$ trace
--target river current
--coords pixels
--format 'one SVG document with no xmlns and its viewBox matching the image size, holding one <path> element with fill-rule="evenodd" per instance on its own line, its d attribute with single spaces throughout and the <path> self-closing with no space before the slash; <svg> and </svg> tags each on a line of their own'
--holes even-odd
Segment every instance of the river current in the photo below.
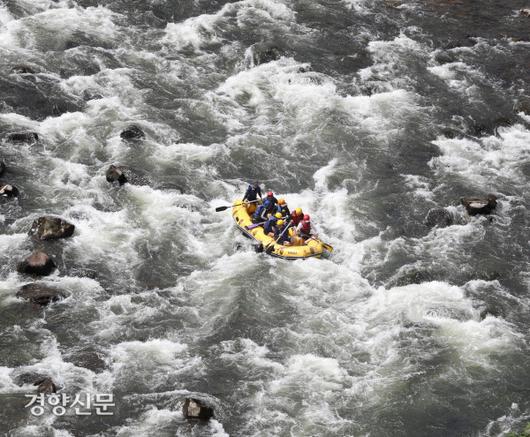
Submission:
<svg viewBox="0 0 530 437">
<path fill-rule="evenodd" d="M 18 187 L 21 196 L 0 203 L 0 433 L 14 437 L 39 436 L 324 436 L 501 436 L 530 422 L 530 287 L 529 253 L 530 103 L 529 99 L 530 19 L 519 11 L 529 5 L 523 0 L 245 0 L 230 2 L 215 0 L 1 0 L 0 7 L 0 157 L 7 169 L 1 179 Z M 215 207 L 232 203 L 254 179 L 310 214 L 319 236 L 336 248 L 331 258 L 289 262 L 259 254 L 238 232 L 228 211 L 215 213 Z M 34 279 L 16 272 L 16 264 L 35 247 L 27 233 L 34 219 L 47 214 L 60 216 L 77 226 L 72 238 L 42 243 L 59 268 L 40 281 L 66 291 L 68 298 L 42 308 L 16 298 L 17 290 Z M 50 376 L 67 395 L 113 393 L 113 416 L 30 414 L 24 394 L 34 393 L 32 374 Z M 185 397 L 199 398 L 215 407 L 215 418 L 206 424 L 189 423 L 180 409 Z M 499 206 L 490 217 L 466 215 L 460 197 L 496 194 Z M 108 183 L 104 174 L 111 163 L 126 166 L 136 177 L 122 187 Z M 426 213 L 432 208 L 445 208 L 454 219 L 451 226 L 425 226 Z M 12 144 L 9 132 L 36 131 L 38 143 Z M 139 141 L 124 141 L 119 134 L 133 123 L 146 133 Z"/>
</svg>

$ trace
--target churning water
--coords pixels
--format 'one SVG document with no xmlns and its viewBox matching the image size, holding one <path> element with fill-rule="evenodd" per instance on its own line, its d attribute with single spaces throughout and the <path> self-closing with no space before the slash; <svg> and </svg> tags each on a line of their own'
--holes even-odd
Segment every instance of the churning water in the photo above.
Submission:
<svg viewBox="0 0 530 437">
<path fill-rule="evenodd" d="M 0 431 L 12 436 L 444 436 L 497 436 L 530 421 L 529 179 L 530 175 L 529 18 L 519 12 L 528 2 L 481 0 L 240 0 L 2 0 L 0 4 L 0 158 L 8 167 L 2 179 L 20 188 L 21 196 L 0 204 Z M 331 259 L 288 262 L 257 254 L 235 229 L 229 212 L 213 212 L 240 195 L 253 178 L 311 214 L 320 236 L 336 248 Z M 32 279 L 16 273 L 16 263 L 34 247 L 27 233 L 34 219 L 45 214 L 59 215 L 77 226 L 73 238 L 45 244 L 59 268 L 43 281 L 68 292 L 68 297 L 41 310 L 15 297 L 18 288 Z M 36 391 L 24 375 L 50 375 L 71 397 L 80 392 L 114 394 L 114 416 L 30 415 L 24 394 Z M 492 192 L 500 201 L 493 218 L 466 216 L 458 198 Z M 215 419 L 207 424 L 187 423 L 180 409 L 182 398 L 193 396 L 215 406 Z M 137 181 L 118 188 L 105 181 L 105 169 L 116 163 L 130 167 Z M 452 226 L 428 228 L 423 219 L 430 208 L 447 208 L 455 218 Z M 40 136 L 37 144 L 11 144 L 7 133 L 32 130 Z M 144 140 L 129 142 L 120 139 L 120 131 L 134 123 L 145 132 Z"/>
</svg>

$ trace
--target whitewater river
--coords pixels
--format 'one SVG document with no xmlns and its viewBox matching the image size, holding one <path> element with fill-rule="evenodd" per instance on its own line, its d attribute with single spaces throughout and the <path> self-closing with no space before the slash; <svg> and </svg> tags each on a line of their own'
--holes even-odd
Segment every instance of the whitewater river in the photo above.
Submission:
<svg viewBox="0 0 530 437">
<path fill-rule="evenodd" d="M 0 1 L 0 158 L 8 167 L 1 180 L 19 187 L 20 198 L 0 200 L 0 434 L 16 437 L 37 436 L 319 436 L 496 436 L 521 429 L 530 419 L 529 181 L 530 177 L 529 18 L 518 13 L 527 0 L 241 0 L 6 0 Z M 215 213 L 215 208 L 238 198 L 253 178 L 311 214 L 319 236 L 336 248 L 331 259 L 287 262 L 257 253 L 235 228 L 229 211 Z M 33 220 L 45 214 L 59 215 L 77 226 L 73 237 L 39 245 L 55 258 L 58 269 L 43 281 L 66 291 L 68 298 L 41 309 L 14 296 L 19 288 L 33 279 L 16 272 L 16 264 L 36 246 L 27 233 Z M 113 416 L 31 414 L 24 395 L 35 392 L 32 375 L 51 376 L 65 394 L 114 394 Z M 492 218 L 466 216 L 459 197 L 495 193 L 499 204 Z M 182 399 L 195 396 L 215 407 L 215 419 L 205 424 L 187 423 L 181 412 Z M 128 166 L 136 178 L 122 187 L 107 183 L 104 173 L 111 163 Z M 447 208 L 455 224 L 428 228 L 423 222 L 430 208 Z M 38 144 L 11 144 L 8 132 L 38 132 Z M 141 141 L 123 141 L 119 133 L 133 123 L 146 133 Z"/>
</svg>

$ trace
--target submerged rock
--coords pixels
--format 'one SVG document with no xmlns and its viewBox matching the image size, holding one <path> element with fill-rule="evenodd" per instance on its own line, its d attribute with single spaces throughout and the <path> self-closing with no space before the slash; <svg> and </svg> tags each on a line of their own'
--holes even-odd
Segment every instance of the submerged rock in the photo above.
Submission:
<svg viewBox="0 0 530 437">
<path fill-rule="evenodd" d="M 429 227 L 433 227 L 437 226 L 440 227 L 444 227 L 451 226 L 454 222 L 453 215 L 449 211 L 444 208 L 434 208 L 429 210 L 424 220 L 424 224 Z"/>
<path fill-rule="evenodd" d="M 15 186 L 8 184 L 0 184 L 0 197 L 16 197 L 19 195 L 19 191 Z"/>
<path fill-rule="evenodd" d="M 56 267 L 55 263 L 53 261 L 45 252 L 39 251 L 35 251 L 24 260 L 18 263 L 17 267 L 17 271 L 20 273 L 43 276 L 49 275 Z"/>
<path fill-rule="evenodd" d="M 123 168 L 119 166 L 111 165 L 107 171 L 106 174 L 106 180 L 111 183 L 116 182 L 118 182 L 120 186 L 128 182 L 127 178 L 124 173 Z"/>
<path fill-rule="evenodd" d="M 52 379 L 48 377 L 42 380 L 35 382 L 34 385 L 37 386 L 37 391 L 38 393 L 49 394 L 56 393 L 57 391 L 57 386 L 53 381 Z"/>
<path fill-rule="evenodd" d="M 75 230 L 75 226 L 60 218 L 48 216 L 43 216 L 34 221 L 30 230 L 29 234 L 41 240 L 46 240 L 64 238 L 72 236 Z"/>
<path fill-rule="evenodd" d="M 20 64 L 13 67 L 11 71 L 16 74 L 35 74 L 36 72 L 31 66 L 27 65 Z"/>
<path fill-rule="evenodd" d="M 43 306 L 47 305 L 51 302 L 55 302 L 62 299 L 66 297 L 65 293 L 57 289 L 43 284 L 35 283 L 31 283 L 25 285 L 20 288 L 16 295 L 21 298 L 28 300 L 33 303 Z"/>
<path fill-rule="evenodd" d="M 200 400 L 187 398 L 184 403 L 183 408 L 183 414 L 186 419 L 197 420 L 203 420 L 207 421 L 214 416 L 214 409 L 203 404 Z"/>
<path fill-rule="evenodd" d="M 39 137 L 37 133 L 33 132 L 17 132 L 13 133 L 9 133 L 7 137 L 8 141 L 19 143 L 33 143 L 38 141 Z"/>
<path fill-rule="evenodd" d="M 139 139 L 145 137 L 145 136 L 144 132 L 137 126 L 135 125 L 131 125 L 121 132 L 120 136 L 122 139 L 129 140 Z"/>
<path fill-rule="evenodd" d="M 468 214 L 472 216 L 480 214 L 489 214 L 496 208 L 497 204 L 497 199 L 495 195 L 490 194 L 485 198 L 461 198 L 461 204 L 465 207 Z"/>
<path fill-rule="evenodd" d="M 278 59 L 284 55 L 284 51 L 280 48 L 276 46 L 269 43 L 257 43 L 252 46 L 252 60 L 254 65 L 259 65 L 273 61 Z"/>
</svg>

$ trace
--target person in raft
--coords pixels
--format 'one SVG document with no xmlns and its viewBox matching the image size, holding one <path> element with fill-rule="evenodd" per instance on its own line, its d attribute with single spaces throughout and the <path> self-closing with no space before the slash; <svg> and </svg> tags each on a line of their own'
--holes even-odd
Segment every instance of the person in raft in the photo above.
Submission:
<svg viewBox="0 0 530 437">
<path fill-rule="evenodd" d="M 290 215 L 291 224 L 295 229 L 303 219 L 304 214 L 301 208 L 296 208 Z"/>
<path fill-rule="evenodd" d="M 308 214 L 304 214 L 302 222 L 301 220 L 297 227 L 297 232 L 298 236 L 299 236 L 305 240 L 311 238 L 311 226 L 310 217 Z"/>
<path fill-rule="evenodd" d="M 269 214 L 273 214 L 275 211 L 278 202 L 274 195 L 272 191 L 269 191 L 264 201 L 263 200 L 263 204 L 265 207 L 268 215 Z"/>
<path fill-rule="evenodd" d="M 265 204 L 261 204 L 257 206 L 257 208 L 252 216 L 252 219 L 253 223 L 261 223 L 266 221 L 267 219 L 267 210 Z M 253 205 L 255 204 L 250 204 Z"/>
<path fill-rule="evenodd" d="M 291 244 L 291 240 L 288 231 L 288 223 L 284 222 L 284 220 L 280 219 L 276 222 L 276 226 L 274 228 L 274 235 L 275 241 L 280 244 L 285 245 L 289 245 Z"/>
<path fill-rule="evenodd" d="M 284 217 L 288 218 L 290 215 L 290 211 L 285 200 L 286 199 L 281 198 L 279 200 L 278 198 L 278 203 L 276 207 L 277 212 L 278 212 Z"/>
<path fill-rule="evenodd" d="M 264 233 L 266 234 L 270 234 L 274 232 L 274 229 L 280 219 L 282 219 L 282 215 L 279 213 L 274 214 L 276 215 L 272 215 L 268 218 L 263 227 L 264 229 Z"/>
<path fill-rule="evenodd" d="M 258 195 L 261 201 L 262 199 L 262 195 L 260 186 L 258 181 L 255 181 L 249 185 L 247 189 L 243 198 L 243 202 L 248 201 L 249 203 L 247 207 L 247 211 L 251 214 L 255 212 L 257 207 L 257 201 Z"/>
</svg>

